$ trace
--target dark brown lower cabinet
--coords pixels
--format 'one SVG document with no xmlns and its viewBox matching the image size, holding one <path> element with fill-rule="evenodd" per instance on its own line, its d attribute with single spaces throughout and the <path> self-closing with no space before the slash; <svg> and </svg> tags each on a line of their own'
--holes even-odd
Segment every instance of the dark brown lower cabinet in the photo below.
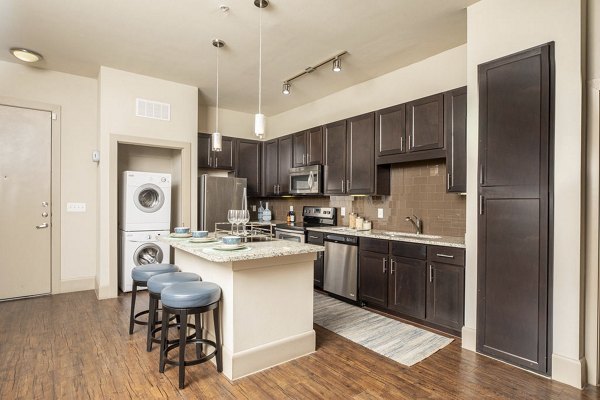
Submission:
<svg viewBox="0 0 600 400">
<path fill-rule="evenodd" d="M 361 238 L 359 244 L 359 300 L 365 304 L 408 319 L 460 336 L 464 320 L 464 249 L 402 242 L 367 238 Z"/>
<path fill-rule="evenodd" d="M 317 258 L 314 262 L 314 287 L 321 289 L 323 288 L 324 266 L 324 252 L 317 252 Z M 310 231 L 307 235 L 307 241 L 309 244 L 324 245 L 324 234 L 321 232 L 316 232 Z"/>
<path fill-rule="evenodd" d="M 360 251 L 359 256 L 360 274 L 359 278 L 360 296 L 360 300 L 372 305 L 377 305 L 383 307 L 387 307 L 387 294 L 388 278 L 387 273 L 389 259 L 387 253 L 384 254 L 367 251 Z"/>
<path fill-rule="evenodd" d="M 550 281 L 551 272 L 552 192 L 553 115 L 552 110 L 553 43 L 551 43 L 479 65 L 479 186 L 477 308 L 477 351 L 541 373 L 549 373 L 550 350 L 549 335 L 551 331 L 552 299 Z"/>
<path fill-rule="evenodd" d="M 464 321 L 464 267 L 455 265 L 430 262 L 428 268 L 427 306 L 426 311 L 427 321 L 436 324 L 446 326 L 452 329 L 459 330 L 462 328 Z"/>
<path fill-rule="evenodd" d="M 426 301 L 426 282 L 427 266 L 426 261 L 401 257 L 392 256 L 390 259 L 390 274 L 388 284 L 388 308 L 394 311 L 413 317 L 421 319 L 425 319 Z"/>
</svg>

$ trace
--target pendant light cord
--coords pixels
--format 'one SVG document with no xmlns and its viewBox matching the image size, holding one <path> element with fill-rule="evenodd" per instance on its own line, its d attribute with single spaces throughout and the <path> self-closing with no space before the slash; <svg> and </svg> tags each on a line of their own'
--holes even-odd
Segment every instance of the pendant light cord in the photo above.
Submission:
<svg viewBox="0 0 600 400">
<path fill-rule="evenodd" d="M 261 114 L 261 110 L 262 90 L 262 7 L 260 7 L 259 10 L 259 102 L 258 113 Z"/>
<path fill-rule="evenodd" d="M 216 80 L 217 85 L 216 104 L 216 127 L 215 132 L 219 132 L 218 126 L 219 118 L 218 119 L 219 113 L 219 51 L 220 47 L 217 47 L 217 67 Z"/>
</svg>

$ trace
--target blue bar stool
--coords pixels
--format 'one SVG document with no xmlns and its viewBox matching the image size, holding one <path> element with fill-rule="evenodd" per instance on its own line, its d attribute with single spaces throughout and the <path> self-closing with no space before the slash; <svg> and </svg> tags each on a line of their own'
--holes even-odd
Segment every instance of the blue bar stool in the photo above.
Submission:
<svg viewBox="0 0 600 400">
<path fill-rule="evenodd" d="M 179 388 L 183 389 L 185 385 L 185 367 L 199 364 L 216 357 L 217 371 L 222 373 L 221 331 L 220 327 L 219 304 L 221 297 L 221 288 L 214 283 L 197 281 L 175 284 L 164 289 L 161 294 L 163 311 L 162 320 L 161 346 L 159 371 L 163 374 L 166 363 L 179 366 Z M 196 338 L 186 337 L 185 329 L 180 329 L 178 342 L 169 344 L 167 340 L 168 321 L 170 313 L 180 317 L 182 321 L 187 320 L 188 315 L 194 315 L 196 322 L 200 320 L 202 314 L 212 310 L 213 315 L 215 332 L 215 342 L 202 337 L 202 329 L 196 329 Z M 185 362 L 185 348 L 188 343 L 196 344 L 196 359 Z M 178 361 L 168 360 L 168 352 L 179 347 L 179 354 Z M 215 349 L 211 352 L 202 354 L 202 345 L 208 345 Z"/>
<path fill-rule="evenodd" d="M 133 334 L 134 324 L 147 325 L 147 322 L 137 319 L 141 316 L 149 313 L 149 308 L 143 311 L 135 314 L 135 306 L 138 287 L 147 287 L 147 280 L 156 275 L 175 272 L 179 271 L 179 269 L 176 265 L 170 264 L 148 264 L 146 265 L 137 266 L 132 269 L 131 275 L 133 280 L 130 317 L 129 334 Z"/>
<path fill-rule="evenodd" d="M 172 272 L 154 276 L 148 279 L 147 285 L 149 294 L 149 312 L 147 338 L 147 350 L 149 353 L 152 349 L 152 343 L 160 343 L 160 338 L 155 337 L 156 333 L 160 331 L 160 327 L 156 328 L 156 326 L 162 322 L 157 319 L 158 304 L 161 299 L 161 292 L 166 288 L 174 284 L 186 282 L 202 281 L 201 277 L 195 273 L 187 272 Z M 185 327 L 187 324 L 187 319 L 180 321 L 178 318 L 178 322 L 184 321 L 180 326 L 181 330 L 185 332 Z M 190 326 L 199 330 L 200 326 Z M 170 327 L 168 323 L 167 328 Z"/>
</svg>

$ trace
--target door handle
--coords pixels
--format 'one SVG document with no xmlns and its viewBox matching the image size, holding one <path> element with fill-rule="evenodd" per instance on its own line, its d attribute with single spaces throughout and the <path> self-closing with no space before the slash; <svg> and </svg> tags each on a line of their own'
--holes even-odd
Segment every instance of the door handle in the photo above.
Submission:
<svg viewBox="0 0 600 400">
<path fill-rule="evenodd" d="M 390 275 L 393 275 L 394 273 L 394 269 L 395 263 L 394 259 L 391 259 L 390 262 Z"/>
<path fill-rule="evenodd" d="M 341 180 L 342 184 L 342 193 L 344 193 L 344 183 L 345 183 L 344 179 Z"/>
<path fill-rule="evenodd" d="M 433 282 L 434 277 L 434 273 L 432 265 L 430 265 L 429 268 L 429 282 Z"/>
<path fill-rule="evenodd" d="M 44 223 L 40 225 L 38 225 L 37 224 L 36 229 L 43 229 L 48 227 L 49 226 L 48 223 Z"/>
<path fill-rule="evenodd" d="M 383 266 L 383 274 L 386 274 L 387 272 L 387 260 L 384 256 L 384 258 L 382 258 Z"/>
</svg>

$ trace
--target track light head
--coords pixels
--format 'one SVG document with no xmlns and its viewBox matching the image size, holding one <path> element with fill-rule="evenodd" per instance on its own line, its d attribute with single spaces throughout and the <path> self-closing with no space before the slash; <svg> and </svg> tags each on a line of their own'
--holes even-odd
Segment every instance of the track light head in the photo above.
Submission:
<svg viewBox="0 0 600 400">
<path fill-rule="evenodd" d="M 335 72 L 340 72 L 341 70 L 341 59 L 338 57 L 336 57 L 333 61 L 333 65 L 332 70 Z"/>
<path fill-rule="evenodd" d="M 284 82 L 283 85 L 282 92 L 284 95 L 288 95 L 290 94 L 291 84 L 287 83 L 289 82 Z"/>
</svg>

